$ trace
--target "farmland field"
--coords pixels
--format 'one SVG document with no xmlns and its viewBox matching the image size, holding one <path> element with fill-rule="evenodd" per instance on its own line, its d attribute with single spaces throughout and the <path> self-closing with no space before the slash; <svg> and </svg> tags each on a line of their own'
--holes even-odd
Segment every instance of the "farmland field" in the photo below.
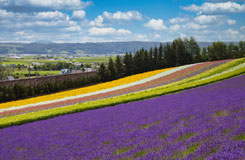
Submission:
<svg viewBox="0 0 245 160">
<path fill-rule="evenodd" d="M 91 86 L 53 94 L 15 101 L 0 104 L 0 148 L 0 159 L 126 159 L 244 159 L 245 125 L 245 109 L 245 58 L 234 59 L 200 63 L 164 69 L 138 74 L 112 81 Z"/>
<path fill-rule="evenodd" d="M 185 91 L 180 93 L 169 95 L 165 95 L 157 98 L 124 104 L 116 106 L 63 116 L 51 119 L 3 129 L 0 132 L 0 159 L 42 159 L 149 159 L 175 159 L 179 158 L 188 159 L 244 159 L 245 155 L 244 151 L 245 147 L 245 112 L 244 108 L 245 104 L 245 76 L 244 75 L 217 83 Z"/>
</svg>

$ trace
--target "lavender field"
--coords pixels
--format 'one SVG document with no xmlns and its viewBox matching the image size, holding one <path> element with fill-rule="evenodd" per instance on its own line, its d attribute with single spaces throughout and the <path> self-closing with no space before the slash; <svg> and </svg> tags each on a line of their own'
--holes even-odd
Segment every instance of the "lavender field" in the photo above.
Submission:
<svg viewBox="0 0 245 160">
<path fill-rule="evenodd" d="M 184 91 L 176 94 L 166 95 L 156 98 L 94 110 L 68 115 L 62 116 L 47 120 L 39 121 L 18 126 L 6 128 L 0 130 L 0 159 L 96 159 L 158 159 L 208 159 L 212 160 L 219 159 L 229 159 L 233 160 L 238 159 L 245 159 L 245 75 L 244 75 L 206 86 Z"/>
</svg>

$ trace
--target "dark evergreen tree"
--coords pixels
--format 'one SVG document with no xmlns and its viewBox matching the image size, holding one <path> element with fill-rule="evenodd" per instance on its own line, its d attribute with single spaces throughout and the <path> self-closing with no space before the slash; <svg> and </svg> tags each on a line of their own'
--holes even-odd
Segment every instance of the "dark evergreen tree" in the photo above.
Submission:
<svg viewBox="0 0 245 160">
<path fill-rule="evenodd" d="M 236 44 L 235 46 L 232 42 L 230 42 L 227 47 L 227 58 L 239 58 L 240 57 L 239 48 Z"/>
<path fill-rule="evenodd" d="M 123 64 L 122 63 L 121 58 L 118 54 L 116 57 L 115 65 L 117 73 L 117 78 L 118 78 L 122 77 L 123 73 Z"/>
<path fill-rule="evenodd" d="M 164 49 L 164 65 L 167 67 L 172 67 L 176 66 L 176 52 L 175 54 L 174 49 L 173 45 L 172 45 L 169 43 L 168 43 L 164 46 L 163 51 Z"/>
<path fill-rule="evenodd" d="M 134 72 L 133 73 L 135 74 L 144 72 L 143 71 L 143 67 L 142 52 L 143 54 L 142 48 L 141 50 L 136 52 L 133 57 L 133 65 L 134 63 L 133 69 L 134 67 Z"/>
<path fill-rule="evenodd" d="M 129 55 L 126 51 L 126 53 L 123 60 L 124 66 L 124 71 L 126 76 L 128 76 L 132 74 L 133 66 L 132 54 L 130 53 Z"/>
<path fill-rule="evenodd" d="M 146 50 L 144 50 L 143 59 L 143 65 L 142 63 L 143 67 L 144 72 L 149 71 L 149 58 L 148 51 Z"/>
<path fill-rule="evenodd" d="M 132 75 L 134 71 L 133 64 L 133 56 L 131 52 L 129 54 L 129 75 Z"/>
<path fill-rule="evenodd" d="M 208 61 L 208 59 L 207 48 L 205 47 L 203 47 L 201 56 L 202 58 L 201 57 L 202 61 Z"/>
<path fill-rule="evenodd" d="M 154 70 L 158 68 L 158 49 L 155 45 L 153 55 L 153 68 Z"/>
<path fill-rule="evenodd" d="M 106 72 L 106 67 L 104 63 L 101 63 L 98 70 L 98 75 L 101 81 L 104 82 L 108 79 L 107 78 L 106 75 L 107 77 Z"/>
<path fill-rule="evenodd" d="M 148 56 L 149 62 L 149 70 L 153 70 L 154 68 L 153 69 L 154 64 L 153 57 L 153 50 L 152 46 L 149 50 L 149 58 Z"/>
<path fill-rule="evenodd" d="M 190 40 L 189 39 L 186 47 L 187 47 L 187 51 L 191 56 L 193 58 L 193 62 L 195 63 L 203 61 L 202 60 L 202 58 L 200 52 L 200 48 L 194 37 L 191 37 Z"/>
<path fill-rule="evenodd" d="M 159 69 L 164 67 L 163 53 L 163 46 L 161 42 L 158 50 L 158 67 Z"/>
<path fill-rule="evenodd" d="M 183 40 L 179 38 L 180 39 L 175 39 L 172 44 L 173 48 L 173 52 L 177 53 L 176 54 L 176 60 L 177 66 L 183 65 L 191 63 L 191 56 L 187 51 L 186 46 L 185 48 L 185 44 Z"/>
<path fill-rule="evenodd" d="M 238 43 L 239 49 L 239 57 L 245 57 L 245 41 L 239 41 L 239 45 Z"/>
<path fill-rule="evenodd" d="M 109 79 L 112 80 L 116 79 L 117 77 L 117 73 L 116 68 L 114 62 L 110 56 L 109 62 L 107 68 L 109 72 Z"/>
<path fill-rule="evenodd" d="M 227 47 L 225 43 L 223 42 L 213 42 L 211 46 L 208 46 L 208 51 L 209 59 L 213 61 L 215 60 L 219 60 L 226 59 L 228 58 L 227 51 Z"/>
</svg>

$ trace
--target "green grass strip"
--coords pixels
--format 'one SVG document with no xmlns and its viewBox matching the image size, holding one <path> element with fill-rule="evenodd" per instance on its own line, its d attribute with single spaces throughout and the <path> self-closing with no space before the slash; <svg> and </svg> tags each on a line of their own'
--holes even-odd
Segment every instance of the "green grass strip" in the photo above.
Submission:
<svg viewBox="0 0 245 160">
<path fill-rule="evenodd" d="M 240 75 L 245 74 L 245 68 L 236 69 L 236 70 L 207 79 L 203 79 L 209 77 L 227 70 L 242 63 L 245 63 L 245 58 L 239 59 L 231 61 L 197 75 L 177 82 L 172 83 L 168 85 L 161 86 L 156 88 L 132 93 L 111 98 L 104 99 L 68 106 L 46 110 L 37 111 L 35 112 L 18 115 L 6 117 L 0 119 L 0 128 L 8 127 L 15 125 L 19 125 L 30 122 L 47 119 L 55 117 L 62 115 L 75 113 L 93 109 L 101 108 L 109 106 L 141 100 L 145 99 L 152 98 L 167 94 L 179 92 L 184 90 L 193 88 L 205 85 L 226 79 Z"/>
</svg>

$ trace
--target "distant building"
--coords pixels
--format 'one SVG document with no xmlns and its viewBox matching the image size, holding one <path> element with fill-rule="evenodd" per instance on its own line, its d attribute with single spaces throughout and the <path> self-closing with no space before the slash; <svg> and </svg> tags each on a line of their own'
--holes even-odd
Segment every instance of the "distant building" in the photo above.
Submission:
<svg viewBox="0 0 245 160">
<path fill-rule="evenodd" d="M 83 72 L 92 72 L 94 70 L 91 68 L 83 68 L 83 70 L 82 68 Z"/>
<path fill-rule="evenodd" d="M 61 74 L 70 74 L 71 72 L 71 70 L 67 69 L 61 69 L 60 75 Z"/>
<path fill-rule="evenodd" d="M 17 59 L 21 59 L 22 57 L 14 55 L 11 55 L 10 58 Z"/>
<path fill-rule="evenodd" d="M 34 62 L 32 62 L 32 65 L 40 66 L 45 64 L 44 63 Z"/>
<path fill-rule="evenodd" d="M 16 66 L 16 64 L 10 64 L 10 66 L 15 68 Z"/>
<path fill-rule="evenodd" d="M 12 76 L 7 76 L 7 80 L 14 80 L 14 77 Z"/>
</svg>

